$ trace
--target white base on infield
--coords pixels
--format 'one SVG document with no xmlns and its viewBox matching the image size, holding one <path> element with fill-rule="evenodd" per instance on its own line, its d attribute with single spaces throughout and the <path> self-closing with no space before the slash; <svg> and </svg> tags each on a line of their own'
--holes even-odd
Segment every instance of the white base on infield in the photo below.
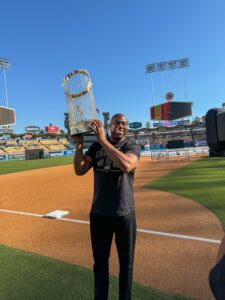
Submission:
<svg viewBox="0 0 225 300">
<path fill-rule="evenodd" d="M 221 240 L 211 239 L 200 237 L 193 236 L 189 235 L 175 234 L 176 233 L 161 232 L 150 230 L 145 229 L 137 228 L 137 232 L 148 234 L 157 235 L 161 236 L 177 238 L 184 239 L 188 239 L 197 241 L 202 242 L 206 242 L 216 244 L 220 244 L 221 242 Z M 7 213 L 23 215 L 43 218 L 43 217 L 50 218 L 55 218 L 60 220 L 61 221 L 71 222 L 85 224 L 90 224 L 90 222 L 89 221 L 81 220 L 66 218 L 58 217 L 60 218 L 52 217 L 53 216 L 50 217 L 46 215 L 37 214 L 26 212 L 17 211 L 11 210 L 0 209 L 0 213 Z M 67 212 L 66 210 L 66 214 L 69 214 L 68 210 Z"/>
<path fill-rule="evenodd" d="M 55 210 L 51 212 L 44 215 L 42 216 L 45 218 L 51 218 L 58 219 L 64 217 L 64 216 L 69 214 L 69 211 L 68 211 Z"/>
</svg>

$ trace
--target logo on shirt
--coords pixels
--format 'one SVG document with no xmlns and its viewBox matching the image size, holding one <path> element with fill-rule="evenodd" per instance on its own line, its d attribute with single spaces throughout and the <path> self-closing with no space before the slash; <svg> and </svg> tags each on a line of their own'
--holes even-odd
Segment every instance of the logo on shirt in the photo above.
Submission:
<svg viewBox="0 0 225 300">
<path fill-rule="evenodd" d="M 107 154 L 105 150 L 106 149 L 99 149 L 101 150 L 97 151 L 95 157 L 96 157 L 96 161 L 97 167 L 99 171 L 107 171 L 120 172 L 120 170 L 111 159 Z"/>
<path fill-rule="evenodd" d="M 106 149 L 100 149 L 100 150 L 96 152 L 96 158 L 99 158 L 107 156 L 107 154 L 105 150 Z"/>
</svg>

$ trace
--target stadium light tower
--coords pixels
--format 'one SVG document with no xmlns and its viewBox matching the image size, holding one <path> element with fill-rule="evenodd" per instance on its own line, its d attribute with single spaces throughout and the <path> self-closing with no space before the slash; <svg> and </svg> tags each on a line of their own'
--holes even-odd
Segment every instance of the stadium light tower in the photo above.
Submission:
<svg viewBox="0 0 225 300">
<path fill-rule="evenodd" d="M 174 70 L 180 68 L 182 68 L 184 72 L 184 77 L 185 97 L 186 101 L 187 99 L 187 88 L 186 75 L 185 68 L 190 66 L 189 62 L 189 58 L 185 58 L 181 59 L 169 61 L 166 61 L 157 63 L 149 64 L 145 66 L 146 73 L 150 73 L 151 82 L 152 98 L 152 104 L 154 100 L 153 89 L 153 84 L 152 73 L 155 72 L 161 72 L 162 76 L 162 91 L 164 97 L 164 81 L 163 72 L 167 70 L 171 70 L 173 74 L 173 88 L 175 93 L 175 83 Z"/>
<path fill-rule="evenodd" d="M 109 137 L 109 128 L 110 114 L 109 112 L 103 112 L 102 114 L 104 118 L 104 127 L 107 137 Z"/>
<path fill-rule="evenodd" d="M 6 104 L 7 109 L 8 107 L 8 96 L 7 91 L 6 76 L 6 69 L 9 69 L 10 67 L 10 63 L 8 59 L 0 58 L 0 68 L 3 69 L 4 77 L 5 92 Z"/>
</svg>

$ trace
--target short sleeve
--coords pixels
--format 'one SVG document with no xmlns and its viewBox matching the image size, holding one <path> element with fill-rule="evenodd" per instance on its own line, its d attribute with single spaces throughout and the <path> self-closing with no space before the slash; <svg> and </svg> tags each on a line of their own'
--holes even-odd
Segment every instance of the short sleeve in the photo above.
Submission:
<svg viewBox="0 0 225 300">
<path fill-rule="evenodd" d="M 130 139 L 132 140 L 128 140 L 128 142 L 126 146 L 125 153 L 131 153 L 135 154 L 139 159 L 140 155 L 140 147 L 136 142 L 134 139 Z"/>
<path fill-rule="evenodd" d="M 97 142 L 92 143 L 91 145 L 85 153 L 85 155 L 89 156 L 93 159 L 95 155 L 97 148 L 99 147 Z"/>
</svg>

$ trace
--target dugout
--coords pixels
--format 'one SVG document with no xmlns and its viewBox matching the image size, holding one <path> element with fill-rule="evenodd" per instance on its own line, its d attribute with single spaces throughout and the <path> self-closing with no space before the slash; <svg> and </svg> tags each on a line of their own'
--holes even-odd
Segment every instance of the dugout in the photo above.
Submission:
<svg viewBox="0 0 225 300">
<path fill-rule="evenodd" d="M 168 141 L 167 145 L 166 143 L 166 148 L 171 149 L 175 149 L 184 148 L 184 141 L 182 140 L 170 140 L 172 141 Z"/>
<path fill-rule="evenodd" d="M 42 149 L 25 149 L 25 160 L 29 160 L 40 159 L 46 158 L 44 156 L 44 150 Z"/>
</svg>

